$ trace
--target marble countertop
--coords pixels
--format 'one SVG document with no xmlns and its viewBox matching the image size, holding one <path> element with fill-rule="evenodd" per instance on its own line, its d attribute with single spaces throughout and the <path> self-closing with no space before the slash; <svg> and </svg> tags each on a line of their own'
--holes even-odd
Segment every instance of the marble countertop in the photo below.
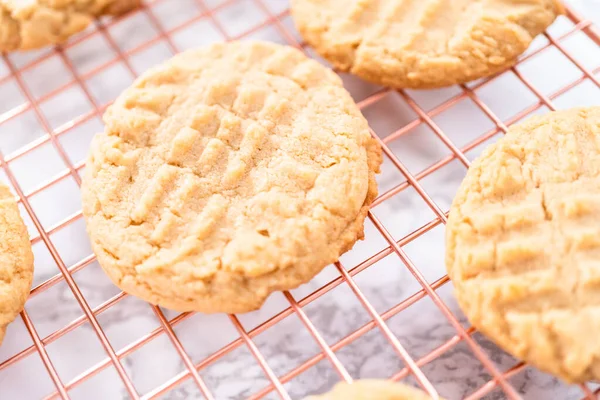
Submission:
<svg viewBox="0 0 600 400">
<path fill-rule="evenodd" d="M 267 17 L 253 0 L 239 0 L 223 8 L 223 0 L 165 0 L 151 7 L 165 31 L 187 24 L 170 35 L 178 50 L 224 39 L 215 22 L 206 16 L 185 22 L 201 14 L 200 3 L 216 11 L 214 17 L 232 37 L 257 27 Z M 30 202 L 66 267 L 74 267 L 90 259 L 91 252 L 80 213 L 79 187 L 73 177 L 68 176 L 30 198 Z M 90 75 L 91 71 L 118 55 L 100 34 L 66 49 L 64 54 L 72 63 L 96 102 L 102 105 L 115 97 L 133 78 L 123 61 Z M 456 332 L 429 298 L 424 297 L 386 322 L 413 359 L 419 359 L 454 336 Z M 247 347 L 241 346 L 198 371 L 216 399 L 243 399 L 257 392 L 270 383 Z M 293 314 L 252 338 L 276 375 L 283 376 L 321 351 L 299 318 Z M 302 308 L 328 344 L 333 345 L 371 320 L 370 316 L 345 282 Z M 421 368 L 443 397 L 451 400 L 464 398 L 486 383 L 491 377 L 465 343 L 461 342 Z M 356 284 L 380 314 L 418 292 L 421 287 L 398 257 L 391 253 L 354 277 Z M 185 365 L 166 335 L 162 334 L 122 359 L 122 365 L 141 396 L 186 370 Z M 51 335 L 45 348 L 61 380 L 67 384 L 108 357 L 88 322 L 56 339 Z M 405 366 L 377 327 L 334 352 L 353 378 L 389 378 Z M 96 317 L 116 352 L 161 326 L 150 305 L 127 295 Z M 138 47 L 160 32 L 147 13 L 141 12 L 107 29 L 122 51 L 133 51 L 127 62 L 138 73 L 171 55 L 168 43 L 161 39 L 143 48 Z M 175 332 L 192 361 L 197 363 L 240 336 L 227 316 L 194 314 L 175 326 Z M 43 339 L 84 315 L 64 279 L 48 289 L 34 294 L 25 307 L 38 335 Z M 34 352 L 0 371 L 0 399 L 40 399 L 56 391 L 39 356 Z M 409 187 L 373 208 L 374 212 L 397 241 L 436 218 L 415 190 Z M 582 72 L 555 48 L 548 48 L 518 67 L 518 71 L 546 96 L 582 76 Z M 389 147 L 414 175 L 451 153 L 424 123 L 389 143 Z M 65 164 L 50 141 L 8 164 L 26 194 L 65 172 Z M 534 94 L 510 71 L 475 91 L 501 119 L 506 120 L 538 101 Z M 457 146 L 463 146 L 494 127 L 494 123 L 467 98 L 433 118 Z M 404 246 L 405 252 L 430 283 L 445 275 L 443 233 L 441 224 Z M 580 399 L 583 395 L 578 386 L 569 386 L 528 366 L 509 380 L 526 399 Z M 363 110 L 373 129 L 383 138 L 417 118 L 402 96 L 392 92 Z M 41 103 L 40 109 L 51 128 L 61 132 L 70 121 L 93 110 L 77 83 L 65 90 Z M 0 125 L 0 151 L 9 158 L 44 137 L 45 131 L 31 109 Z M 74 79 L 57 53 L 22 74 L 30 93 L 39 98 Z M 440 208 L 446 212 L 466 169 L 456 160 L 418 181 Z M 328 390 L 340 377 L 326 358 L 284 384 L 293 399 Z M 110 366 L 68 392 L 72 399 L 129 399 L 116 370 Z M 92 262 L 72 275 L 90 307 L 95 308 L 120 293 L 107 279 L 96 262 Z M 103 127 L 97 116 L 57 137 L 71 164 L 78 165 L 84 158 L 92 135 Z M 340 259 L 348 270 L 388 246 L 373 224 L 366 222 L 366 238 Z M 600 67 L 600 48 L 580 31 L 561 43 L 589 70 Z M 600 89 L 587 79 L 552 101 L 559 108 L 600 103 Z M 33 344 L 21 318 L 11 324 L 0 352 L 0 364 Z M 10 66 L 0 58 L 0 116 L 26 102 L 15 80 L 2 81 Z M 259 311 L 238 316 L 247 332 L 289 306 L 283 294 L 275 293 Z M 56 263 L 43 242 L 35 241 L 35 287 L 59 273 Z M 408 91 L 408 95 L 427 111 L 460 92 L 456 87 L 432 91 Z M 477 333 L 473 337 L 501 371 L 510 368 L 518 362 Z M 297 301 L 341 275 L 331 265 L 309 283 L 291 292 Z M 402 183 L 404 178 L 387 158 L 378 179 L 381 194 Z M 175 400 L 203 398 L 190 378 L 158 398 Z M 358 102 L 380 88 L 343 74 L 344 83 Z M 572 0 L 568 3 L 588 18 L 600 24 L 600 0 Z M 455 303 L 450 282 L 436 291 L 465 327 L 469 325 Z M 273 23 L 254 31 L 248 37 L 282 42 L 286 41 Z M 7 62 L 19 68 L 52 50 L 10 55 Z M 563 16 L 549 30 L 556 37 L 569 30 L 573 25 Z M 274 15 L 288 8 L 285 0 L 263 1 Z M 465 154 L 471 160 L 487 145 L 501 137 L 497 134 Z M 504 395 L 498 388 L 485 398 L 502 399 Z M 30 218 L 25 217 L 33 238 L 38 235 Z M 539 37 L 531 49 L 544 45 L 547 39 Z M 56 226 L 73 215 L 75 220 L 63 227 Z M 284 26 L 293 29 L 289 16 L 284 16 Z M 164 310 L 168 319 L 178 314 Z M 279 398 L 273 391 L 266 398 Z M 535 112 L 547 112 L 544 106 Z M 412 377 L 402 381 L 414 383 Z"/>
</svg>

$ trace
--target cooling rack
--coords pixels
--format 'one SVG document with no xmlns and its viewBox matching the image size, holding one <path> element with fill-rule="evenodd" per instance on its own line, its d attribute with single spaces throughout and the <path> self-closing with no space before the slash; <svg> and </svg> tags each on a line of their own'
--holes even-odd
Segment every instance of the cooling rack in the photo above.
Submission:
<svg viewBox="0 0 600 400">
<path fill-rule="evenodd" d="M 271 40 L 299 47 L 322 62 L 300 39 L 291 21 L 286 0 L 155 0 L 120 18 L 99 20 L 89 29 L 58 48 L 1 56 L 0 74 L 0 179 L 12 187 L 31 235 L 36 261 L 34 286 L 21 318 L 10 325 L 0 353 L 0 395 L 3 399 L 74 398 L 90 399 L 297 398 L 327 390 L 335 382 L 367 377 L 389 378 L 420 386 L 434 397 L 479 399 L 484 398 L 598 398 L 598 385 L 567 386 L 508 356 L 470 327 L 452 297 L 452 288 L 443 268 L 443 228 L 452 196 L 473 158 L 487 145 L 501 137 L 509 125 L 529 115 L 577 105 L 600 104 L 600 37 L 591 20 L 583 19 L 571 9 L 537 40 L 514 68 L 490 78 L 438 91 L 395 91 L 368 84 L 346 74 L 340 75 L 366 117 L 385 154 L 379 194 L 367 218 L 366 239 L 309 283 L 293 291 L 274 294 L 260 311 L 243 315 L 207 315 L 170 312 L 128 296 L 111 285 L 98 266 L 86 238 L 79 198 L 79 187 L 90 137 L 102 128 L 100 117 L 109 104 L 140 72 L 182 50 L 219 40 L 252 39 Z"/>
</svg>

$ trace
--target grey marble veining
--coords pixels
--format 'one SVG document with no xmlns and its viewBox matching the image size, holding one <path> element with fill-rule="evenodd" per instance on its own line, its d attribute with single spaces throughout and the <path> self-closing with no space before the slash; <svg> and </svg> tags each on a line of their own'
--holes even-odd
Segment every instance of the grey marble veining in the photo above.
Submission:
<svg viewBox="0 0 600 400">
<path fill-rule="evenodd" d="M 430 298 L 425 297 L 385 322 L 413 359 L 419 359 L 457 334 Z M 252 339 L 276 375 L 283 376 L 322 351 L 296 315 L 291 315 Z M 250 352 L 244 345 L 198 371 L 216 399 L 244 399 L 269 385 L 268 379 Z M 340 285 L 302 309 L 330 347 L 372 320 L 347 284 Z M 450 400 L 465 398 L 491 379 L 465 342 L 460 342 L 421 369 L 443 396 Z M 356 284 L 379 314 L 417 293 L 422 288 L 396 254 L 390 254 L 354 277 Z M 182 360 L 165 334 L 158 337 L 121 360 L 123 366 L 139 394 L 146 394 L 186 370 Z M 388 378 L 404 368 L 403 362 L 377 326 L 334 353 L 353 378 Z M 49 356 L 62 381 L 67 383 L 108 357 L 88 322 L 45 346 Z M 117 352 L 161 326 L 149 305 L 133 297 L 125 297 L 96 317 L 112 346 Z M 240 336 L 226 316 L 195 314 L 173 328 L 193 362 L 198 363 Z M 42 339 L 84 315 L 64 280 L 31 298 L 25 306 L 38 334 Z M 40 399 L 54 392 L 55 388 L 36 352 L 0 371 L 0 399 Z M 372 210 L 397 241 L 436 218 L 414 189 L 409 187 Z M 451 153 L 427 126 L 423 124 L 388 145 L 414 175 Z M 467 98 L 433 119 L 456 145 L 463 146 L 494 126 L 492 122 Z M 46 230 L 80 210 L 79 188 L 71 177 L 32 197 L 31 204 Z M 513 74 L 507 73 L 476 92 L 500 118 L 507 119 L 538 100 Z M 547 95 L 564 83 L 577 79 L 582 73 L 554 51 L 546 51 L 519 67 L 520 71 Z M 444 228 L 441 224 L 403 247 L 409 258 L 430 283 L 444 276 Z M 50 143 L 9 165 L 25 192 L 63 171 L 65 166 Z M 581 399 L 580 388 L 566 385 L 530 366 L 509 380 L 526 399 Z M 380 102 L 363 110 L 373 129 L 383 138 L 417 117 L 397 93 L 388 93 Z M 446 212 L 467 169 L 456 160 L 419 181 L 421 185 L 440 208 Z M 283 385 L 294 399 L 326 391 L 341 378 L 326 358 Z M 82 219 L 49 235 L 65 265 L 72 268 L 91 254 Z M 125 399 L 129 397 L 115 369 L 110 367 L 69 391 L 71 398 L 88 400 Z M 44 136 L 44 130 L 30 111 L 0 127 L 0 149 L 5 156 Z M 40 107 L 53 129 L 92 109 L 76 85 Z M 72 275 L 92 309 L 119 294 L 95 262 Z M 202 11 L 200 3 L 212 9 L 224 0 L 166 0 L 152 7 L 165 29 L 172 29 Z M 240 0 L 214 14 L 232 36 L 254 27 L 266 17 L 251 0 Z M 79 73 L 84 73 L 116 56 L 101 35 L 65 51 Z M 110 100 L 133 80 L 122 62 L 85 82 L 95 99 L 101 103 Z M 131 49 L 158 33 L 156 28 L 142 12 L 108 30 L 123 49 Z M 202 18 L 171 34 L 174 44 L 182 49 L 224 39 L 209 18 Z M 72 163 L 83 161 L 92 135 L 103 127 L 99 119 L 94 118 L 59 138 Z M 344 268 L 350 269 L 388 246 L 373 224 L 366 222 L 366 239 L 340 258 Z M 24 77 L 34 94 L 43 95 L 65 80 L 66 69 L 55 55 L 41 66 L 47 75 L 59 76 L 56 80 L 41 79 L 36 68 Z M 587 80 L 553 101 L 558 108 L 600 103 L 600 89 Z M 0 351 L 0 363 L 33 344 L 21 319 L 11 325 Z M 587 68 L 596 68 L 600 59 L 600 49 L 579 33 L 563 43 Z M 238 316 L 245 329 L 249 331 L 290 305 L 278 292 L 257 312 Z M 164 41 L 131 55 L 129 62 L 138 73 L 171 55 Z M 34 244 L 36 267 L 34 287 L 59 273 L 59 269 L 42 242 Z M 408 91 L 409 95 L 427 111 L 459 92 L 457 87 L 433 91 Z M 473 337 L 500 371 L 514 366 L 518 362 L 476 332 Z M 341 275 L 331 265 L 310 282 L 291 292 L 297 301 Z M 160 396 L 164 400 L 202 399 L 194 380 L 189 379 Z M 0 86 L 0 114 L 24 102 L 13 80 Z M 406 180 L 387 158 L 378 180 L 381 194 Z M 344 83 L 358 102 L 380 88 L 343 74 Z M 450 282 L 436 291 L 465 328 L 469 325 L 456 304 Z M 571 0 L 571 4 L 593 21 L 600 22 L 599 0 Z M 250 38 L 286 42 L 274 24 L 251 33 Z M 20 68 L 47 50 L 8 56 L 12 63 Z M 274 14 L 287 9 L 287 0 L 264 1 Z M 550 30 L 558 36 L 572 26 L 562 17 Z M 500 133 L 466 154 L 469 159 L 475 158 L 485 146 L 500 138 Z M 498 388 L 485 399 L 504 399 L 504 395 Z M 33 223 L 25 216 L 32 237 L 37 235 Z M 288 30 L 294 27 L 288 15 L 282 19 Z M 0 60 L 0 79 L 9 69 Z M 168 319 L 178 314 L 163 310 Z M 531 48 L 545 44 L 542 37 Z M 278 399 L 272 391 L 265 398 Z M 402 381 L 416 384 L 410 376 Z M 0 180 L 7 181 L 4 173 L 0 171 Z"/>
</svg>

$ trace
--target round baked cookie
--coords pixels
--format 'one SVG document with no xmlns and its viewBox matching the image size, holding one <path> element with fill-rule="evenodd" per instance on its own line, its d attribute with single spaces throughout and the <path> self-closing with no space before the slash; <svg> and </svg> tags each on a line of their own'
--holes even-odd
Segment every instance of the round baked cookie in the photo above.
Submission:
<svg viewBox="0 0 600 400">
<path fill-rule="evenodd" d="M 83 30 L 97 17 L 104 15 L 119 15 L 139 6 L 139 0 L 0 0 L 0 52 L 34 49 L 63 42 L 70 36 Z"/>
<path fill-rule="evenodd" d="M 473 163 L 459 189 L 451 208 L 446 230 L 446 264 L 459 304 L 473 325 L 506 351 L 540 369 L 553 374 L 569 382 L 581 382 L 600 378 L 600 107 L 555 112 L 533 117 L 523 123 L 511 127 L 505 137 L 489 147 Z"/>
<path fill-rule="evenodd" d="M 7 325 L 13 321 L 22 310 L 29 293 L 33 277 L 33 255 L 27 230 L 20 216 L 18 208 L 13 196 L 9 189 L 0 182 L 0 344 L 4 337 Z"/>
<path fill-rule="evenodd" d="M 534 37 L 548 27 L 563 10 L 558 0 L 534 0 L 524 1 L 502 0 L 291 0 L 291 12 L 300 33 L 315 50 L 341 71 L 350 72 L 374 83 L 397 88 L 434 88 L 466 82 L 494 74 L 513 65 L 519 55 L 525 51 Z"/>
<path fill-rule="evenodd" d="M 369 133 L 367 123 L 336 74 L 295 49 L 274 44 L 246 41 L 216 44 L 180 54 L 143 74 L 117 99 L 104 116 L 106 131 L 94 137 L 83 186 L 83 211 L 97 259 L 112 280 L 125 291 L 170 309 L 209 312 L 244 312 L 257 309 L 271 292 L 293 288 L 306 282 L 363 237 L 363 221 L 377 192 L 374 174 L 380 170 L 381 150 Z"/>
<path fill-rule="evenodd" d="M 365 379 L 355 381 L 350 384 L 343 382 L 336 384 L 330 392 L 321 395 L 308 397 L 304 400 L 431 400 L 431 397 L 419 389 L 406 385 L 385 380 Z"/>
</svg>

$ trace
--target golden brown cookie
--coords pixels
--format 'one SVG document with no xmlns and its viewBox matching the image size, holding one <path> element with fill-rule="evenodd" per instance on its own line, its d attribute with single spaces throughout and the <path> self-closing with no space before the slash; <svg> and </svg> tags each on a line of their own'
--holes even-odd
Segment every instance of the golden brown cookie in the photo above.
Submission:
<svg viewBox="0 0 600 400">
<path fill-rule="evenodd" d="M 97 17 L 104 15 L 120 15 L 138 6 L 140 0 L 0 0 L 0 52 L 34 49 L 66 41 L 68 37 L 83 30 Z"/>
<path fill-rule="evenodd" d="M 363 237 L 363 221 L 377 191 L 374 175 L 381 163 L 381 149 L 370 136 L 367 123 L 336 74 L 293 48 L 261 42 L 232 42 L 185 52 L 146 72 L 116 100 L 104 116 L 106 131 L 94 138 L 83 186 L 83 210 L 94 250 L 102 267 L 116 284 L 125 291 L 167 308 L 208 312 L 244 312 L 257 309 L 271 292 L 293 288 L 306 282 Z"/>
<path fill-rule="evenodd" d="M 411 386 L 384 380 L 365 379 L 355 381 L 350 384 L 343 382 L 336 384 L 332 390 L 325 394 L 306 398 L 305 400 L 431 400 L 431 397 L 424 392 Z"/>
<path fill-rule="evenodd" d="M 473 163 L 459 189 L 450 211 L 446 234 L 447 268 L 454 285 L 459 304 L 474 326 L 511 354 L 569 382 L 581 382 L 600 378 L 600 107 L 560 111 L 534 117 L 521 124 L 512 126 L 506 136 L 490 147 Z"/>
<path fill-rule="evenodd" d="M 4 337 L 7 325 L 15 319 L 22 310 L 29 293 L 33 277 L 33 255 L 27 229 L 20 216 L 18 208 L 13 196 L 8 188 L 0 183 L 0 344 Z"/>
<path fill-rule="evenodd" d="M 549 26 L 563 9 L 557 0 L 531 0 L 527 1 L 499 0 L 291 0 L 291 11 L 298 29 L 307 42 L 320 54 L 340 70 L 350 72 L 374 83 L 397 88 L 432 88 L 462 83 L 491 75 L 512 66 L 519 55 L 527 49 L 533 38 Z"/>
</svg>

